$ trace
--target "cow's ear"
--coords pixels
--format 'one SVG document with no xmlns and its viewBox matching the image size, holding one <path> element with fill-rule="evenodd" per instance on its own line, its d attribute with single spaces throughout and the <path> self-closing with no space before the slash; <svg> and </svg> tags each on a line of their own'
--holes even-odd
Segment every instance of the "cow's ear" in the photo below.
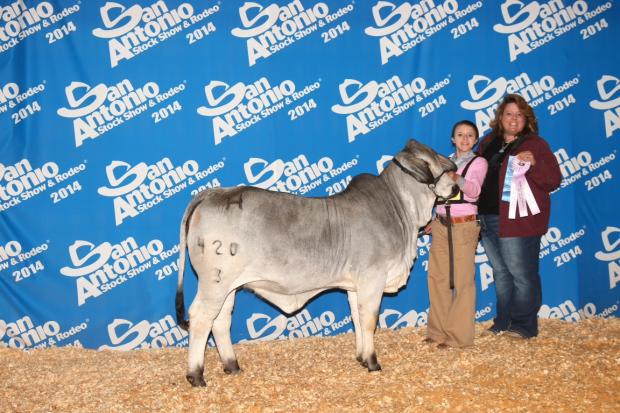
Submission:
<svg viewBox="0 0 620 413">
<path fill-rule="evenodd" d="M 448 158 L 440 154 L 436 154 L 442 170 L 447 171 L 456 171 L 457 167 L 455 163 Z"/>
<path fill-rule="evenodd" d="M 414 155 L 418 154 L 419 155 L 424 155 L 432 157 L 437 153 L 428 146 L 425 145 L 421 142 L 419 142 L 414 139 L 410 139 L 407 143 L 407 151 Z"/>
<path fill-rule="evenodd" d="M 410 153 L 416 155 L 414 154 L 422 153 L 427 154 L 431 151 L 429 147 L 414 139 L 410 139 L 407 143 L 405 150 Z"/>
<path fill-rule="evenodd" d="M 429 161 L 437 161 L 443 171 L 456 171 L 457 167 L 450 159 L 436 152 L 430 147 L 419 142 L 413 139 L 408 141 L 406 148 L 406 151 L 418 157 L 425 158 Z"/>
<path fill-rule="evenodd" d="M 406 170 L 404 171 L 412 176 L 418 181 L 422 183 L 432 183 L 434 179 L 433 175 L 429 167 L 428 163 L 421 159 L 415 157 L 407 152 L 400 152 L 395 158 L 402 166 Z"/>
</svg>

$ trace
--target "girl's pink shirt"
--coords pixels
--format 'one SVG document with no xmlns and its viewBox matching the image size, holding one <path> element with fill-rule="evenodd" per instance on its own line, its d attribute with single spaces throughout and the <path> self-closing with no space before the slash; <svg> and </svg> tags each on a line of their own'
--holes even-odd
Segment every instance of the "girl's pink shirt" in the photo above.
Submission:
<svg viewBox="0 0 620 413">
<path fill-rule="evenodd" d="M 465 201 L 476 202 L 480 194 L 482 185 L 487 172 L 488 166 L 487 161 L 480 156 L 473 161 L 467 172 L 467 176 L 463 178 L 462 175 L 456 182 L 464 194 Z M 476 204 L 463 203 L 461 204 L 455 204 L 451 205 L 451 216 L 455 217 L 459 216 L 476 215 L 478 209 Z M 436 213 L 442 216 L 446 216 L 445 206 L 441 205 L 436 206 Z M 457 174 L 461 175 L 461 173 L 468 162 L 464 162 L 457 168 Z"/>
</svg>

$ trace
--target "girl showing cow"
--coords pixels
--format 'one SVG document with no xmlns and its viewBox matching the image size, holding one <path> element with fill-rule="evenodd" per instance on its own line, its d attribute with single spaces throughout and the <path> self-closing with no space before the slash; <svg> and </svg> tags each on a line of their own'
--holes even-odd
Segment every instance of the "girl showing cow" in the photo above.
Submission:
<svg viewBox="0 0 620 413">
<path fill-rule="evenodd" d="M 428 274 L 428 283 L 430 306 L 426 342 L 437 343 L 439 348 L 450 347 L 465 347 L 473 344 L 476 295 L 474 259 L 480 232 L 476 203 L 487 171 L 487 161 L 482 157 L 476 156 L 472 150 L 478 141 L 479 133 L 476 125 L 469 121 L 465 120 L 456 123 L 452 130 L 452 142 L 457 150 L 450 158 L 458 167 L 457 171 L 448 173 L 460 189 L 459 195 L 449 200 L 441 201 L 436 208 L 436 217 L 429 226 L 433 236 L 430 251 Z"/>
</svg>

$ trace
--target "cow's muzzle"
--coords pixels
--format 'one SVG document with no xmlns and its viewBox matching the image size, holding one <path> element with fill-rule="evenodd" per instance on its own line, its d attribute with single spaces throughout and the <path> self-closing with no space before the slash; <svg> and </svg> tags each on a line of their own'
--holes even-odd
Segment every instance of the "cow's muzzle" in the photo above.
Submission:
<svg viewBox="0 0 620 413">
<path fill-rule="evenodd" d="M 460 189 L 458 186 L 459 185 L 454 184 L 452 187 L 452 191 L 448 199 L 450 199 L 454 197 L 459 193 Z"/>
</svg>

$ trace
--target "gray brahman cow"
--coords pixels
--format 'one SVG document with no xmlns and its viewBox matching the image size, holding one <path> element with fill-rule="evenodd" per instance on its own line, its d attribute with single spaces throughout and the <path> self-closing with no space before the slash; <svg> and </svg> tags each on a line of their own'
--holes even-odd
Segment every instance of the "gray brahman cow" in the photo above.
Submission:
<svg viewBox="0 0 620 413">
<path fill-rule="evenodd" d="M 189 203 L 181 223 L 179 273 L 176 300 L 177 317 L 180 327 L 188 328 L 184 310 L 183 283 L 186 246 L 198 280 L 197 294 L 189 309 L 189 349 L 187 379 L 194 386 L 204 386 L 204 354 L 208 336 L 212 332 L 225 373 L 239 372 L 239 367 L 230 337 L 231 316 L 236 289 L 249 289 L 289 314 L 303 307 L 308 300 L 325 290 L 339 288 L 347 291 L 355 333 L 357 360 L 370 371 L 381 370 L 372 342 L 383 292 L 395 292 L 405 284 L 417 254 L 416 243 L 419 229 L 430 220 L 435 197 L 451 198 L 458 189 L 444 172 L 457 170 L 453 162 L 412 139 L 379 176 L 364 174 L 354 178 L 345 191 L 331 197 L 309 198 L 251 187 L 216 188 L 203 191 Z"/>
</svg>

